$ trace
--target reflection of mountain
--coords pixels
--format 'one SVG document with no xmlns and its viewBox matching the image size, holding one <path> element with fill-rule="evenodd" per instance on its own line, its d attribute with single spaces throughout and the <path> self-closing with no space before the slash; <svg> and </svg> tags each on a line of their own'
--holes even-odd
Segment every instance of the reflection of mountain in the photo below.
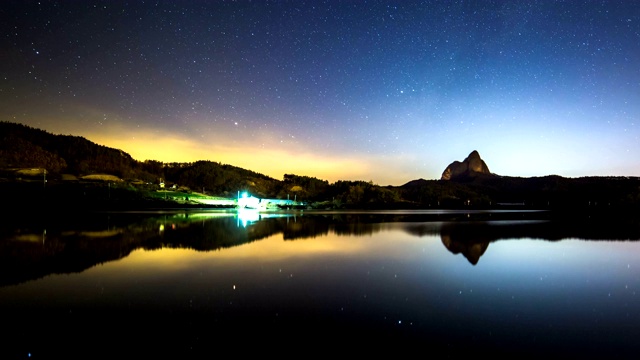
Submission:
<svg viewBox="0 0 640 360">
<path fill-rule="evenodd" d="M 453 240 L 450 236 L 446 234 L 442 234 L 442 242 L 447 249 L 454 254 L 462 253 L 463 255 L 471 264 L 476 265 L 481 257 L 488 248 L 489 242 L 473 242 L 457 241 Z"/>
<path fill-rule="evenodd" d="M 581 219 L 565 221 L 533 220 L 542 214 L 492 213 L 407 213 L 379 214 L 332 213 L 298 216 L 291 214 L 259 215 L 249 220 L 239 218 L 236 213 L 210 212 L 209 213 L 155 214 L 116 213 L 104 214 L 88 214 L 79 217 L 33 218 L 8 219 L 0 231 L 0 286 L 21 283 L 51 274 L 80 272 L 98 264 L 126 257 L 135 249 L 186 248 L 202 251 L 219 250 L 255 241 L 282 233 L 284 240 L 310 239 L 331 233 L 348 236 L 367 236 L 384 230 L 390 224 L 395 224 L 414 236 L 439 235 L 446 248 L 454 254 L 462 253 L 472 264 L 476 264 L 487 249 L 490 242 L 505 239 L 527 238 L 553 240 L 572 238 L 595 240 L 640 240 L 640 227 L 637 221 L 585 221 Z"/>
<path fill-rule="evenodd" d="M 601 222 L 596 220 L 588 222 L 580 221 L 542 221 L 529 220 L 525 221 L 491 221 L 444 223 L 440 230 L 441 239 L 446 248 L 454 254 L 462 253 L 474 266 L 487 249 L 490 243 L 502 239 L 517 239 L 521 238 L 540 239 L 551 241 L 556 241 L 570 238 L 588 240 L 615 240 L 620 241 L 640 239 L 640 229 L 637 223 L 618 222 L 614 221 Z"/>
</svg>

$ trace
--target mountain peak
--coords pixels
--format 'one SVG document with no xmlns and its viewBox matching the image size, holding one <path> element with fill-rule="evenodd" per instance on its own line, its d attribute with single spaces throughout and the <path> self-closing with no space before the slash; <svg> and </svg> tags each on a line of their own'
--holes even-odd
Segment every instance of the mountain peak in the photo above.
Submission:
<svg viewBox="0 0 640 360">
<path fill-rule="evenodd" d="M 467 159 L 476 158 L 480 159 L 480 155 L 477 150 L 473 150 L 468 156 Z"/>
<path fill-rule="evenodd" d="M 450 180 L 454 179 L 474 177 L 480 174 L 491 174 L 487 165 L 482 159 L 478 151 L 474 150 L 461 162 L 455 161 L 448 166 L 444 171 L 441 177 L 441 180 Z"/>
</svg>

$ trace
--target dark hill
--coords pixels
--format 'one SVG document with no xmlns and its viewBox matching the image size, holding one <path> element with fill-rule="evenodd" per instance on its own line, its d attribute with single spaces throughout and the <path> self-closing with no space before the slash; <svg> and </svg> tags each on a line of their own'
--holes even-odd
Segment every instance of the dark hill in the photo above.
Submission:
<svg viewBox="0 0 640 360">
<path fill-rule="evenodd" d="M 473 151 L 463 162 L 457 161 L 448 166 L 442 177 L 450 180 L 434 180 L 416 179 L 398 187 L 390 186 L 383 187 L 366 181 L 339 181 L 332 183 L 313 177 L 285 174 L 283 180 L 277 180 L 253 171 L 211 161 L 199 161 L 191 163 L 165 163 L 155 160 L 137 161 L 124 151 L 96 144 L 84 138 L 70 135 L 55 135 L 23 125 L 0 121 L 0 190 L 5 196 L 5 205 L 25 201 L 24 195 L 33 193 L 33 202 L 42 201 L 44 193 L 53 207 L 73 203 L 82 209 L 86 203 L 99 208 L 102 201 L 120 202 L 125 209 L 131 199 L 144 199 L 145 193 L 158 191 L 160 180 L 169 187 L 176 187 L 186 192 L 203 192 L 208 195 L 234 197 L 240 192 L 245 191 L 262 198 L 294 199 L 312 202 L 319 208 L 402 209 L 448 208 L 483 209 L 509 208 L 530 209 L 597 209 L 607 212 L 613 209 L 640 210 L 640 179 L 636 177 L 598 177 L 566 178 L 558 176 L 548 176 L 527 178 L 500 176 L 490 173 L 488 167 L 477 151 Z M 85 181 L 78 182 L 77 186 L 62 179 L 62 174 L 70 174 L 78 177 L 95 174 L 115 175 L 125 180 L 119 184 L 90 185 Z M 35 180 L 15 175 L 18 168 L 33 168 L 46 169 L 46 192 L 44 192 L 42 172 Z"/>
<path fill-rule="evenodd" d="M 124 151 L 100 145 L 78 136 L 64 135 L 54 135 L 43 130 L 16 123 L 0 122 L 0 169 L 42 168 L 47 170 L 48 178 L 53 180 L 61 174 L 70 174 L 78 176 L 97 174 L 107 174 L 130 180 L 139 180 L 145 183 L 157 184 L 161 181 L 173 184 L 177 184 L 196 190 L 203 190 L 210 194 L 233 197 L 238 190 L 249 191 L 258 196 L 267 197 L 277 190 L 278 181 L 267 176 L 241 168 L 209 161 L 199 161 L 192 163 L 164 163 L 152 160 L 141 162 L 137 161 Z"/>
<path fill-rule="evenodd" d="M 422 186 L 429 183 L 429 181 L 421 178 L 419 179 L 410 181 L 405 184 L 400 187 L 402 188 L 412 188 Z"/>
<path fill-rule="evenodd" d="M 596 177 L 566 178 L 555 175 L 528 178 L 501 176 L 491 173 L 488 167 L 475 149 L 463 162 L 455 161 L 446 168 L 440 180 L 428 180 L 420 179 L 411 181 L 400 187 L 402 199 L 412 201 L 428 207 L 483 208 L 555 209 L 597 209 L 605 211 L 609 209 L 638 209 L 640 202 L 640 179 L 636 177 Z"/>
<path fill-rule="evenodd" d="M 0 175 L 8 180 L 16 180 L 25 176 L 16 174 L 17 169 L 34 168 L 46 170 L 46 178 L 50 185 L 62 178 L 61 174 L 69 174 L 80 178 L 86 175 L 103 174 L 113 175 L 146 189 L 157 189 L 161 182 L 170 187 L 174 186 L 215 196 L 236 197 L 239 191 L 246 191 L 258 197 L 277 198 L 285 198 L 289 195 L 300 200 L 318 199 L 323 198 L 329 182 L 309 177 L 289 174 L 281 181 L 256 172 L 231 165 L 206 160 L 189 163 L 165 163 L 155 160 L 137 161 L 124 151 L 100 145 L 78 136 L 52 134 L 45 131 L 20 124 L 8 122 L 0 122 Z M 42 172 L 38 177 L 42 180 Z"/>
<path fill-rule="evenodd" d="M 135 176 L 138 164 L 130 155 L 120 150 L 96 144 L 82 137 L 67 135 L 54 135 L 39 129 L 32 128 L 24 125 L 6 122 L 0 122 L 0 162 L 0 167 L 7 168 L 16 168 L 37 167 L 44 168 L 51 173 L 70 173 L 80 175 L 99 173 L 115 175 L 122 178 Z"/>
</svg>

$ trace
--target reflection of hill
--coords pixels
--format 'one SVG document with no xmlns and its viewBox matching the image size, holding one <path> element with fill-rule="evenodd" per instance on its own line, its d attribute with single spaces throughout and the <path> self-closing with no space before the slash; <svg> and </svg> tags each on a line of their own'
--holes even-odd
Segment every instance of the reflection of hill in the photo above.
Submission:
<svg viewBox="0 0 640 360">
<path fill-rule="evenodd" d="M 81 272 L 98 264 L 126 257 L 136 249 L 156 249 L 165 247 L 178 248 L 189 248 L 201 251 L 207 251 L 230 247 L 257 240 L 283 231 L 282 224 L 286 224 L 286 220 L 276 221 L 260 221 L 244 228 L 232 215 L 214 218 L 191 218 L 187 216 L 162 215 L 158 216 L 127 214 L 94 214 L 89 218 L 78 218 L 66 219 L 66 224 L 62 223 L 63 219 L 32 219 L 28 226 L 26 221 L 20 226 L 21 221 L 15 221 L 15 230 L 4 227 L 0 233 L 0 286 L 14 284 L 39 278 L 50 274 Z"/>
<path fill-rule="evenodd" d="M 170 228 L 166 226 L 160 241 L 152 243 L 153 248 L 188 248 L 200 251 L 209 251 L 227 248 L 251 242 L 265 238 L 273 234 L 283 231 L 279 219 L 267 219 L 253 223 L 245 227 L 235 217 L 225 217 L 173 224 Z"/>
<path fill-rule="evenodd" d="M 543 221 L 530 220 L 522 221 L 489 221 L 445 223 L 441 229 L 441 233 L 460 241 L 477 241 L 489 242 L 504 239 L 528 238 L 555 241 L 565 239 L 602 240 L 640 240 L 640 228 L 638 222 L 617 221 L 613 220 L 603 221 L 596 219 L 577 219 L 558 221 L 549 220 Z"/>
<path fill-rule="evenodd" d="M 0 286 L 19 283 L 40 278 L 49 274 L 81 272 L 98 264 L 119 259 L 127 256 L 136 249 L 184 248 L 200 251 L 212 251 L 231 247 L 263 239 L 282 232 L 284 240 L 311 238 L 328 234 L 332 226 L 332 219 L 288 216 L 273 218 L 266 217 L 246 224 L 233 213 L 221 213 L 211 216 L 192 213 L 160 215 L 113 213 L 77 217 L 55 218 L 15 219 L 6 223 L 13 224 L 14 228 L 3 227 L 0 231 Z M 352 234 L 365 232 L 357 225 L 343 226 L 341 231 Z"/>
<path fill-rule="evenodd" d="M 531 221 L 518 221 L 460 222 L 443 224 L 440 230 L 441 239 L 446 248 L 454 254 L 462 253 L 474 266 L 487 249 L 490 242 L 505 239 L 517 239 L 522 238 L 541 239 L 551 241 L 556 241 L 564 239 L 601 240 L 614 241 L 640 240 L 640 229 L 636 222 L 610 221 L 603 222 L 595 220 L 589 222 L 579 221 Z"/>
<path fill-rule="evenodd" d="M 476 264 L 487 249 L 490 242 L 505 239 L 529 238 L 551 240 L 574 238 L 589 240 L 640 240 L 640 226 L 637 220 L 608 219 L 604 221 L 580 218 L 557 221 L 549 219 L 535 220 L 536 214 L 456 213 L 398 214 L 347 214 L 343 213 L 274 217 L 261 217 L 256 221 L 245 224 L 233 213 L 136 214 L 132 213 L 110 213 L 70 216 L 66 215 L 35 218 L 8 218 L 0 231 L 0 286 L 21 283 L 51 274 L 80 272 L 99 264 L 125 257 L 137 249 L 186 248 L 201 251 L 219 250 L 266 238 L 282 232 L 284 240 L 309 239 L 331 233 L 349 236 L 367 236 L 384 230 L 388 224 L 396 224 L 414 236 L 439 235 L 446 248 L 454 254 L 462 253 L 472 264 Z"/>
<path fill-rule="evenodd" d="M 314 238 L 318 236 L 326 236 L 329 232 L 331 222 L 327 219 L 318 217 L 299 217 L 292 220 L 289 217 L 286 224 L 283 228 L 283 236 L 284 240 L 292 240 L 308 238 Z"/>
<path fill-rule="evenodd" d="M 127 256 L 130 252 L 139 246 L 145 239 L 137 236 L 134 242 L 129 241 L 132 239 L 131 234 L 117 233 L 112 236 L 95 237 L 77 232 L 71 232 L 64 234 L 57 234 L 43 231 L 41 235 L 41 241 L 24 241 L 24 237 L 5 238 L 0 241 L 0 286 L 14 284 L 35 279 L 51 274 L 80 272 L 95 265 Z"/>
</svg>

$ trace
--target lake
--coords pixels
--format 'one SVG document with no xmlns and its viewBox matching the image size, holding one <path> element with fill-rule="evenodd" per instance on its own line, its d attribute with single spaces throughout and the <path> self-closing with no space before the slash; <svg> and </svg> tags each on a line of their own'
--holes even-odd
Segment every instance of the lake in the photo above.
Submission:
<svg viewBox="0 0 640 360">
<path fill-rule="evenodd" d="M 317 212 L 193 211 L 17 215 L 6 217 L 0 232 L 0 301 L 3 335 L 1 358 L 50 358 L 55 356 L 90 358 L 107 355 L 122 357 L 212 358 L 224 355 L 274 355 L 282 357 L 332 355 L 416 354 L 449 357 L 484 355 L 503 357 L 534 355 L 606 358 L 630 358 L 640 352 L 640 241 L 640 227 L 635 219 L 598 219 L 585 214 L 562 217 L 539 211 L 400 211 Z"/>
</svg>

